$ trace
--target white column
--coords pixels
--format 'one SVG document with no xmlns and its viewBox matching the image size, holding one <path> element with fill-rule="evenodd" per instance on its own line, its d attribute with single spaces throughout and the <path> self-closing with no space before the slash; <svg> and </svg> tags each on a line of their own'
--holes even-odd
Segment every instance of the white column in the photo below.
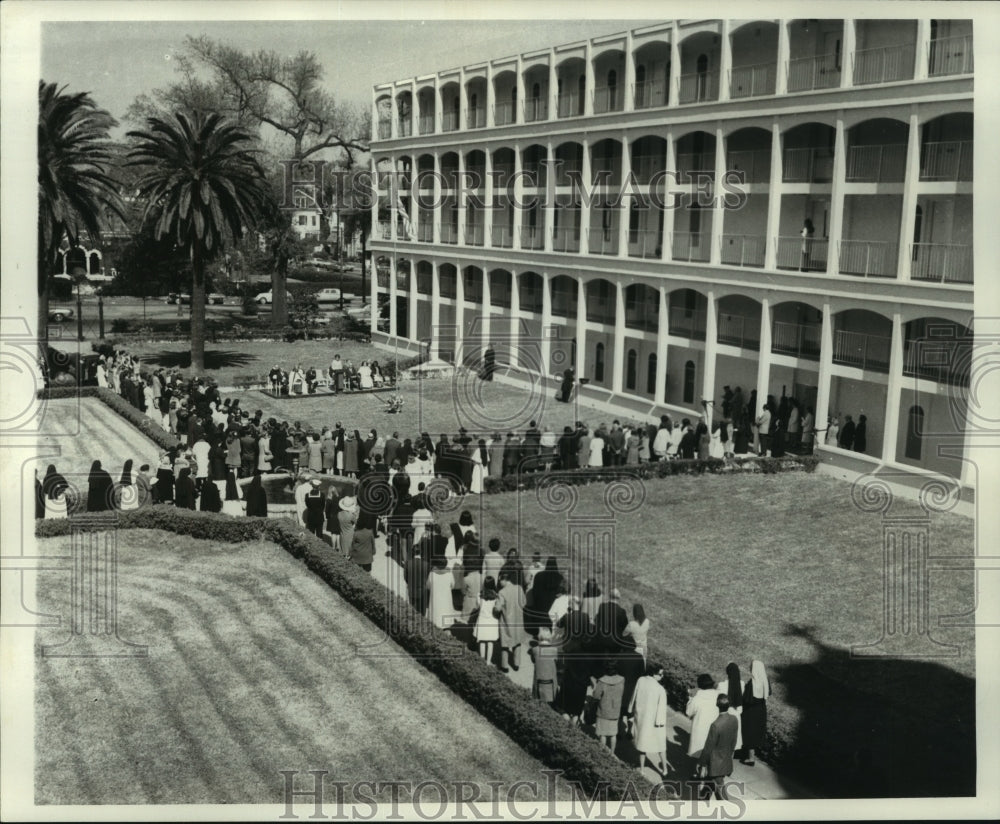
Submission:
<svg viewBox="0 0 1000 824">
<path fill-rule="evenodd" d="M 718 346 L 717 339 L 717 319 L 718 309 L 714 291 L 707 291 L 706 312 L 705 351 L 703 374 L 702 399 L 706 401 L 714 400 L 714 391 L 717 350 Z"/>
<path fill-rule="evenodd" d="M 897 440 L 903 375 L 904 341 L 904 326 L 901 313 L 893 313 L 885 414 L 883 430 L 882 462 L 894 462 L 896 458 L 896 444 Z"/>
<path fill-rule="evenodd" d="M 723 18 L 720 22 L 720 41 L 721 49 L 720 56 L 719 100 L 724 101 L 730 99 L 730 79 L 732 63 L 732 52 L 729 31 L 729 22 L 727 18 Z"/>
<path fill-rule="evenodd" d="M 588 254 L 588 243 L 591 220 L 591 206 L 585 200 L 581 200 L 580 209 L 581 240 L 580 247 L 580 254 Z M 591 149 L 588 137 L 582 137 L 582 170 L 581 174 L 584 187 L 588 192 L 593 183 L 593 178 L 591 158 Z"/>
<path fill-rule="evenodd" d="M 630 218 L 632 204 L 631 197 L 625 195 L 617 211 L 619 216 L 618 237 L 618 257 L 624 258 L 628 257 Z M 622 183 L 626 180 L 631 168 L 631 156 L 628 133 L 623 133 L 621 141 L 622 147 L 621 176 Z"/>
<path fill-rule="evenodd" d="M 772 329 L 773 315 L 769 300 L 766 296 L 762 301 L 761 305 L 759 353 L 757 377 L 756 381 L 758 406 L 763 405 L 769 392 L 771 362 L 772 364 Z"/>
<path fill-rule="evenodd" d="M 549 64 L 549 93 L 548 120 L 553 120 L 557 119 L 558 113 L 558 75 L 555 48 L 550 49 Z"/>
<path fill-rule="evenodd" d="M 510 296 L 511 304 L 508 348 L 510 353 L 509 358 L 511 367 L 517 367 L 519 363 L 518 353 L 520 326 L 519 320 L 520 306 L 518 273 L 515 268 L 511 266 L 511 285 Z"/>
<path fill-rule="evenodd" d="M 484 265 L 482 272 L 482 307 L 480 315 L 481 319 L 480 327 L 482 346 L 485 347 L 489 345 L 491 333 L 491 294 L 489 274 L 487 267 Z"/>
<path fill-rule="evenodd" d="M 825 301 L 822 308 L 822 321 L 820 339 L 820 352 L 818 374 L 817 400 L 815 414 L 816 441 L 817 445 L 825 442 L 825 432 L 820 431 L 826 429 L 831 391 L 833 346 L 833 317 L 830 303 Z"/>
<path fill-rule="evenodd" d="M 551 372 L 551 339 L 550 335 L 552 324 L 551 280 L 547 271 L 541 272 L 543 294 L 542 299 L 541 338 L 541 372 L 544 376 Z"/>
<path fill-rule="evenodd" d="M 395 155 L 390 155 L 390 166 L 392 173 L 388 182 L 389 205 L 390 217 L 390 240 L 394 242 L 398 241 L 398 226 L 399 216 L 397 205 L 401 201 L 398 196 L 399 186 L 399 181 L 397 159 Z"/>
<path fill-rule="evenodd" d="M 410 260 L 409 282 L 408 286 L 407 339 L 412 340 L 419 340 L 417 328 L 418 320 L 418 300 L 417 277 L 415 261 Z"/>
<path fill-rule="evenodd" d="M 911 277 L 911 267 L 912 261 L 911 248 L 914 238 L 916 220 L 917 194 L 920 171 L 920 124 L 915 105 L 909 116 L 909 132 L 908 136 L 898 254 L 897 277 L 898 281 L 909 281 Z"/>
<path fill-rule="evenodd" d="M 635 64 L 633 52 L 633 36 L 631 30 L 626 33 L 625 50 L 625 76 L 624 101 L 623 111 L 630 112 L 634 110 L 635 94 Z"/>
<path fill-rule="evenodd" d="M 496 125 L 494 108 L 495 110 L 496 98 L 493 77 L 493 69 L 492 62 L 488 62 L 486 69 L 486 84 L 487 88 L 486 95 L 486 114 L 485 123 L 487 128 L 491 128 Z"/>
<path fill-rule="evenodd" d="M 459 146 L 457 151 L 458 159 L 458 169 L 456 194 L 457 198 L 458 245 L 462 246 L 466 246 L 466 195 L 467 187 L 465 173 L 466 168 L 465 163 L 465 154 L 464 147 Z"/>
<path fill-rule="evenodd" d="M 772 270 L 776 268 L 776 255 L 779 241 L 780 227 L 781 197 L 783 170 L 782 171 L 783 157 L 781 143 L 781 131 L 779 122 L 776 117 L 772 123 L 771 136 L 771 159 L 768 196 L 767 226 L 765 242 L 765 269 Z M 781 29 L 784 30 L 784 22 Z"/>
<path fill-rule="evenodd" d="M 439 359 L 440 315 L 441 302 L 440 283 L 440 274 L 439 265 L 435 262 L 431 262 L 432 269 L 431 273 L 432 277 L 430 349 L 430 359 Z"/>
<path fill-rule="evenodd" d="M 381 139 L 378 130 L 379 120 L 378 95 L 377 91 L 373 91 L 371 115 L 372 119 L 371 132 L 371 141 L 374 142 Z"/>
<path fill-rule="evenodd" d="M 516 98 L 513 115 L 515 125 L 525 123 L 524 112 L 524 108 L 527 98 L 524 77 L 523 58 L 519 55 L 517 59 L 516 70 Z"/>
<path fill-rule="evenodd" d="M 928 78 L 931 35 L 931 20 L 926 17 L 918 17 L 917 22 L 917 30 L 915 54 L 914 80 L 923 80 Z"/>
<path fill-rule="evenodd" d="M 661 239 L 661 260 L 667 262 L 672 261 L 672 241 L 675 213 L 673 207 L 673 198 L 670 193 L 674 186 L 674 180 L 671 175 L 676 172 L 675 145 L 672 130 L 667 130 L 665 137 L 666 145 L 665 170 L 669 173 L 664 179 L 663 203 L 665 207 L 663 225 L 663 231 Z"/>
<path fill-rule="evenodd" d="M 839 260 L 840 244 L 843 228 L 844 202 L 844 194 L 846 175 L 846 151 L 845 140 L 846 136 L 843 117 L 838 115 L 836 122 L 835 147 L 832 178 L 827 274 L 837 274 L 839 270 Z"/>
<path fill-rule="evenodd" d="M 379 307 L 378 298 L 378 280 L 377 267 L 373 265 L 370 274 L 370 307 L 369 328 L 372 335 L 376 334 L 378 330 Z"/>
<path fill-rule="evenodd" d="M 380 187 L 376 155 L 372 154 L 371 159 L 371 167 L 374 196 L 371 208 L 371 236 L 381 240 L 379 225 L 379 217 Z"/>
<path fill-rule="evenodd" d="M 776 73 L 775 94 L 779 96 L 787 93 L 787 73 L 790 54 L 789 32 L 788 28 L 790 22 L 783 19 L 778 19 L 778 39 L 776 61 Z"/>
<path fill-rule="evenodd" d="M 434 127 L 433 132 L 439 135 L 442 131 L 443 117 L 443 103 L 440 82 L 440 76 L 436 75 L 434 79 Z"/>
<path fill-rule="evenodd" d="M 483 217 L 484 249 L 492 248 L 493 212 L 494 191 L 492 174 L 493 168 L 493 151 L 488 145 L 484 147 L 485 161 L 484 201 L 483 206 Z"/>
<path fill-rule="evenodd" d="M 718 265 L 721 260 L 721 247 L 724 228 L 724 216 L 722 183 L 726 169 L 726 150 L 724 132 L 718 127 L 715 131 L 715 156 L 713 190 L 713 199 L 710 258 L 712 264 Z"/>
<path fill-rule="evenodd" d="M 416 241 L 420 239 L 419 231 L 420 214 L 419 205 L 418 162 L 416 155 L 411 155 L 410 200 L 410 213 L 411 229 L 413 233 L 412 241 Z"/>
<path fill-rule="evenodd" d="M 669 321 L 669 311 L 668 288 L 661 285 L 658 290 L 659 294 L 659 306 L 658 329 L 656 352 L 656 383 L 654 401 L 658 403 L 664 403 L 666 396 L 666 388 L 668 353 Z"/>
<path fill-rule="evenodd" d="M 389 272 L 389 293 L 390 297 L 389 316 L 389 334 L 394 337 L 397 335 L 397 297 L 398 293 L 397 284 L 397 274 L 395 254 L 389 256 L 390 261 Z"/>
<path fill-rule="evenodd" d="M 417 83 L 415 78 L 411 83 L 411 87 L 410 132 L 411 136 L 415 136 L 419 134 L 419 105 Z M 414 167 L 416 164 L 416 158 L 414 158 Z"/>
<path fill-rule="evenodd" d="M 680 36 L 678 23 L 675 20 L 672 25 L 670 39 L 670 65 L 668 95 L 668 106 L 677 106 L 679 102 L 680 80 L 681 71 Z"/>
<path fill-rule="evenodd" d="M 843 19 L 843 40 L 841 64 L 841 88 L 850 88 L 853 84 L 853 76 L 856 45 L 855 19 Z"/>
<path fill-rule="evenodd" d="M 459 103 L 458 110 L 458 131 L 466 131 L 468 128 L 468 113 L 469 109 L 468 102 L 468 91 L 466 85 L 466 77 L 464 68 L 459 69 L 459 90 L 458 99 Z"/>
<path fill-rule="evenodd" d="M 522 248 L 521 235 L 523 224 L 523 211 L 522 206 L 524 199 L 524 187 L 522 178 L 523 166 L 520 144 L 516 142 L 513 147 L 514 159 L 513 194 L 514 198 L 513 211 L 512 244 L 512 250 L 518 251 Z"/>
<path fill-rule="evenodd" d="M 548 139 L 546 152 L 547 162 L 545 176 L 546 183 L 543 213 L 543 225 L 540 229 L 543 233 L 543 251 L 551 253 L 553 250 L 553 239 L 555 224 L 555 181 L 556 175 L 554 163 L 555 159 L 555 151 L 553 141 Z"/>
<path fill-rule="evenodd" d="M 615 281 L 616 290 L 613 363 L 612 380 L 612 391 L 617 394 L 623 393 L 623 386 L 625 335 L 625 288 L 620 278 Z"/>
<path fill-rule="evenodd" d="M 455 365 L 464 363 L 463 348 L 464 350 L 465 318 L 464 269 L 459 265 L 456 270 L 455 328 Z"/>
<path fill-rule="evenodd" d="M 589 39 L 585 46 L 585 80 L 584 103 L 584 116 L 593 116 L 594 110 L 593 104 L 595 87 L 595 75 L 593 63 L 593 53 L 592 44 Z"/>
<path fill-rule="evenodd" d="M 578 278 L 578 293 L 576 327 L 576 341 L 577 339 L 575 368 L 577 378 L 586 377 L 585 369 L 586 359 L 586 286 L 582 278 Z"/>
<path fill-rule="evenodd" d="M 395 139 L 399 137 L 399 109 L 397 97 L 397 91 L 394 85 L 391 90 L 390 105 L 390 130 L 391 138 Z"/>
<path fill-rule="evenodd" d="M 441 154 L 438 149 L 433 152 L 434 167 L 433 190 L 434 203 L 433 216 L 433 244 L 441 244 L 442 214 L 442 207 L 441 203 L 442 193 L 441 170 Z"/>
</svg>

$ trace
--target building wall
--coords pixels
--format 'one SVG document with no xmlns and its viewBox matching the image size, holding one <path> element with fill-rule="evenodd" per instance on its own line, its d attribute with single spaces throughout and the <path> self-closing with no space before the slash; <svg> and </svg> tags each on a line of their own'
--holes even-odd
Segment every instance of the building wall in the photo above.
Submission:
<svg viewBox="0 0 1000 824">
<path fill-rule="evenodd" d="M 953 390 L 938 395 L 904 388 L 901 394 L 898 431 L 896 446 L 896 459 L 902 463 L 944 473 L 960 479 L 962 472 L 962 461 L 939 452 L 963 452 L 965 405 Z M 906 449 L 910 408 L 917 405 L 924 411 L 924 423 L 920 461 L 906 457 Z"/>
<path fill-rule="evenodd" d="M 850 414 L 856 424 L 860 417 L 862 413 L 867 416 L 867 447 L 864 454 L 881 458 L 885 425 L 885 417 L 887 385 L 835 376 L 831 380 L 830 403 L 829 409 L 831 415 L 839 415 L 843 425 L 844 416 Z"/>
</svg>

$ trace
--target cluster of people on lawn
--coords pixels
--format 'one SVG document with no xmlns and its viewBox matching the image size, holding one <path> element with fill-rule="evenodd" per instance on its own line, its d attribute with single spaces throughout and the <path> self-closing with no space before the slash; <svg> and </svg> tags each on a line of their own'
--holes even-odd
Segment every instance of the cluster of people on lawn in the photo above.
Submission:
<svg viewBox="0 0 1000 824">
<path fill-rule="evenodd" d="M 351 360 L 343 361 L 337 353 L 326 370 L 310 366 L 304 370 L 301 364 L 297 364 L 289 371 L 277 364 L 268 372 L 267 379 L 268 387 L 273 394 L 285 396 L 292 395 L 315 394 L 321 384 L 326 384 L 334 394 L 344 391 L 358 391 L 379 389 L 393 382 L 391 378 L 386 376 L 377 360 L 364 360 L 356 368 Z"/>
</svg>

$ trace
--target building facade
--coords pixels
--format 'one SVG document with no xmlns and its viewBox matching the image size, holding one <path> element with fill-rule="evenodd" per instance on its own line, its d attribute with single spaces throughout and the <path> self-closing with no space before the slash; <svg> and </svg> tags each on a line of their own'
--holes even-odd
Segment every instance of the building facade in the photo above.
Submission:
<svg viewBox="0 0 1000 824">
<path fill-rule="evenodd" d="M 487 340 L 499 337 L 497 361 L 552 376 L 571 364 L 588 383 L 580 391 L 629 415 L 700 414 L 706 401 L 716 418 L 725 386 L 757 390 L 758 397 L 789 395 L 814 408 L 818 428 L 831 416 L 868 417 L 867 462 L 938 471 L 969 481 L 968 463 L 961 460 L 973 309 L 972 167 L 973 149 L 973 33 L 971 20 L 679 20 L 375 86 L 373 97 L 372 163 L 380 178 L 370 247 L 387 265 L 372 286 L 373 308 L 382 294 L 390 298 L 389 340 L 401 344 L 427 342 L 433 356 L 474 361 Z M 535 341 L 541 357 L 520 364 L 521 339 Z"/>
</svg>

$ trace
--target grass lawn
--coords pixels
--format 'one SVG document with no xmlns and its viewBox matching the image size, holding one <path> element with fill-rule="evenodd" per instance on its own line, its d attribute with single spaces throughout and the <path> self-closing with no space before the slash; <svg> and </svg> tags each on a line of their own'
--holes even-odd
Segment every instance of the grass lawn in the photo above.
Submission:
<svg viewBox="0 0 1000 824">
<path fill-rule="evenodd" d="M 262 542 L 239 545 L 214 544 L 155 531 L 128 531 L 119 537 L 119 631 L 122 637 L 148 646 L 148 658 L 36 658 L 36 802 L 42 804 L 283 803 L 283 770 L 329 769 L 328 781 L 474 781 L 490 796 L 486 782 L 545 781 L 541 764 L 528 756 L 278 546 Z M 38 603 L 44 611 L 69 616 L 68 573 L 39 575 Z M 66 555 L 69 539 L 39 540 L 40 556 Z M 38 629 L 35 644 L 57 644 L 66 636 L 66 629 Z M 311 776 L 302 775 L 297 787 L 310 787 Z M 569 787 L 560 784 L 560 798 L 568 799 Z"/>
</svg>

